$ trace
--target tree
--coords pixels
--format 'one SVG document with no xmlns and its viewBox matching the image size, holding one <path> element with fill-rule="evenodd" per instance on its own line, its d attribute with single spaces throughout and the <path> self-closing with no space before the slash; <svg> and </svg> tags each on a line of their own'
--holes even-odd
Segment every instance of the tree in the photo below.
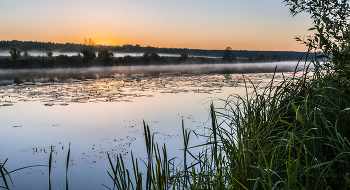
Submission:
<svg viewBox="0 0 350 190">
<path fill-rule="evenodd" d="M 236 59 L 235 55 L 233 54 L 232 49 L 231 47 L 227 47 L 224 51 L 223 54 L 223 58 L 222 56 L 223 61 L 226 61 L 231 62 Z"/>
<path fill-rule="evenodd" d="M 150 56 L 151 61 L 155 62 L 159 62 L 160 61 L 160 57 L 157 53 L 153 52 L 152 52 Z"/>
<path fill-rule="evenodd" d="M 145 63 L 149 63 L 150 59 L 150 52 L 145 52 L 142 57 L 142 58 Z"/>
<path fill-rule="evenodd" d="M 154 62 L 158 62 L 160 61 L 160 57 L 157 53 L 153 52 L 152 53 L 150 52 L 145 52 L 142 57 L 142 58 L 145 63 Z"/>
<path fill-rule="evenodd" d="M 188 54 L 184 53 L 182 53 L 180 57 L 180 61 L 187 61 L 188 59 Z"/>
<path fill-rule="evenodd" d="M 89 47 L 97 46 L 96 45 L 96 44 L 90 37 L 87 41 L 86 37 L 83 42 L 83 44 Z"/>
<path fill-rule="evenodd" d="M 256 57 L 254 59 L 255 62 L 266 62 L 269 60 L 262 54 L 261 54 Z"/>
<path fill-rule="evenodd" d="M 26 58 L 30 56 L 30 55 L 25 49 L 24 54 L 24 55 Z"/>
<path fill-rule="evenodd" d="M 16 68 L 16 63 L 17 59 L 21 56 L 21 50 L 17 49 L 15 44 L 12 44 L 14 45 L 10 47 L 10 49 L 9 53 L 10 53 L 15 65 Z"/>
<path fill-rule="evenodd" d="M 316 54 L 315 58 L 316 68 L 334 69 L 339 74 L 350 78 L 350 24 L 349 26 L 350 11 L 349 0 L 305 0 L 301 1 L 293 0 L 284 0 L 285 4 L 290 7 L 290 11 L 293 16 L 303 12 L 311 13 L 311 20 L 313 18 L 314 26 L 308 30 L 315 31 L 313 36 L 307 36 L 306 40 L 299 37 L 294 38 L 308 47 L 308 51 L 321 52 L 321 53 Z M 320 64 L 320 58 L 323 64 Z"/>
<path fill-rule="evenodd" d="M 272 61 L 275 62 L 280 62 L 281 60 L 279 56 L 278 55 L 274 55 L 272 58 Z"/>
<path fill-rule="evenodd" d="M 96 57 L 96 55 L 94 51 L 92 51 L 88 48 L 84 48 L 80 51 L 82 54 L 83 62 L 86 63 L 91 61 L 95 59 Z"/>
<path fill-rule="evenodd" d="M 81 52 L 83 56 L 83 62 L 86 63 L 91 61 L 95 59 L 96 57 L 96 56 L 94 48 L 94 46 L 97 44 L 90 38 L 87 40 L 85 37 L 84 42 L 85 47 L 81 49 L 80 53 Z"/>
<path fill-rule="evenodd" d="M 250 56 L 249 55 L 248 62 L 252 63 L 250 62 L 253 62 L 253 58 Z"/>
<path fill-rule="evenodd" d="M 104 49 L 100 51 L 99 51 L 98 55 L 98 59 L 103 63 L 106 65 L 107 64 L 113 59 L 114 54 L 112 52 L 108 52 L 110 51 L 106 48 Z"/>
<path fill-rule="evenodd" d="M 49 57 L 52 57 L 53 53 L 52 53 L 51 49 L 45 54 Z"/>
</svg>

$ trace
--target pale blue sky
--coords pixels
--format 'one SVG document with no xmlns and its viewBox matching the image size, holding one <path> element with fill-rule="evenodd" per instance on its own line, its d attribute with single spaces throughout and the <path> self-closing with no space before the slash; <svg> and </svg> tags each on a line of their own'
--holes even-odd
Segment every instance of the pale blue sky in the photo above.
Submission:
<svg viewBox="0 0 350 190">
<path fill-rule="evenodd" d="M 233 49 L 266 50 L 280 50 L 303 51 L 304 47 L 294 40 L 294 36 L 304 35 L 312 23 L 309 15 L 303 14 L 292 18 L 287 7 L 279 0 L 165 0 L 101 0 L 97 1 L 87 0 L 19 0 L 11 1 L 0 1 L 0 40 L 13 40 L 50 41 L 63 43 L 68 42 L 82 43 L 85 38 L 91 38 L 98 43 L 118 45 L 129 44 L 136 44 L 163 47 L 197 48 L 202 49 L 223 49 L 230 45 Z"/>
</svg>

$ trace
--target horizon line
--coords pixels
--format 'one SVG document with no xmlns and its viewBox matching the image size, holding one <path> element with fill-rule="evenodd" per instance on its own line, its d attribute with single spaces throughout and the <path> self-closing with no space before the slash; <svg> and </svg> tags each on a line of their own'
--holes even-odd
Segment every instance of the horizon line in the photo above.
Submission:
<svg viewBox="0 0 350 190">
<path fill-rule="evenodd" d="M 167 47 L 157 47 L 146 45 L 147 46 L 142 46 L 139 44 L 134 44 L 136 45 L 131 44 L 115 45 L 97 44 L 93 46 L 97 46 L 115 47 L 122 47 L 126 45 L 135 46 L 139 45 L 137 46 L 144 48 L 150 47 L 154 48 L 163 49 L 180 49 L 197 50 L 201 50 L 218 51 L 222 51 L 226 49 L 208 49 L 190 48 L 185 48 Z M 42 41 L 38 41 L 20 40 L 12 39 L 14 40 L 0 40 L 0 42 L 10 42 L 14 41 L 23 42 L 28 42 L 43 43 L 62 44 L 66 44 L 81 45 L 90 46 L 85 44 L 80 43 L 70 42 L 63 43 L 57 42 L 48 41 L 46 42 Z M 306 52 L 304 51 L 296 51 L 288 50 L 290 51 L 282 50 L 250 50 L 244 49 L 232 49 L 232 51 L 260 51 L 265 52 L 263 51 L 278 52 Z M 226 46 L 229 47 L 231 46 Z"/>
</svg>

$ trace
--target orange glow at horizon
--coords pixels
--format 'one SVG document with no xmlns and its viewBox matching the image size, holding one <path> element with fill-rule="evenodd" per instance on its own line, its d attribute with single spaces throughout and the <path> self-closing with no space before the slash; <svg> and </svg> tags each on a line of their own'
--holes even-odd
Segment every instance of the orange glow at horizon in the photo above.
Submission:
<svg viewBox="0 0 350 190">
<path fill-rule="evenodd" d="M 105 37 L 98 37 L 95 39 L 92 38 L 93 41 L 98 45 L 103 45 L 112 46 L 121 45 L 123 44 L 119 44 L 117 41 L 117 40 L 111 38 Z"/>
</svg>

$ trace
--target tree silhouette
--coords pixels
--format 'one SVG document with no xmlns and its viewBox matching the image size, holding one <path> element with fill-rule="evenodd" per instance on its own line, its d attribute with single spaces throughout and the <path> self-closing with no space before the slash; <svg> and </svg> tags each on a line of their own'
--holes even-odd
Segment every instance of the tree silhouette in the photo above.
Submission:
<svg viewBox="0 0 350 190">
<path fill-rule="evenodd" d="M 187 61 L 188 59 L 188 54 L 184 53 L 182 55 L 181 53 L 180 60 L 181 61 Z"/>
<path fill-rule="evenodd" d="M 251 62 L 249 63 L 253 62 L 253 59 L 250 55 L 248 58 L 248 62 Z"/>
<path fill-rule="evenodd" d="M 81 49 L 80 53 L 81 52 L 83 56 L 83 62 L 86 63 L 91 61 L 95 59 L 96 57 L 96 56 L 94 48 L 94 46 L 97 44 L 90 38 L 87 40 L 85 37 L 84 42 L 85 47 Z"/>
<path fill-rule="evenodd" d="M 26 58 L 30 56 L 30 54 L 26 51 L 24 51 L 24 55 Z"/>
<path fill-rule="evenodd" d="M 223 54 L 223 58 L 222 56 L 223 61 L 226 61 L 231 62 L 236 59 L 235 55 L 233 54 L 232 49 L 231 47 L 227 47 L 224 51 Z"/>
<path fill-rule="evenodd" d="M 255 62 L 266 62 L 269 60 L 262 54 L 261 54 L 256 57 L 254 59 Z"/>
<path fill-rule="evenodd" d="M 53 55 L 52 50 L 51 52 L 51 48 L 46 54 L 48 57 L 52 57 Z"/>
<path fill-rule="evenodd" d="M 278 55 L 274 55 L 272 58 L 273 63 L 274 62 L 278 62 L 281 61 L 280 57 Z"/>
<path fill-rule="evenodd" d="M 16 64 L 17 59 L 21 56 L 21 50 L 17 49 L 15 44 L 12 44 L 14 45 L 10 47 L 10 49 L 9 53 L 10 53 L 15 65 L 15 67 L 17 67 Z"/>
<path fill-rule="evenodd" d="M 112 52 L 108 52 L 110 51 L 106 48 L 103 50 L 99 51 L 98 55 L 98 59 L 103 63 L 106 65 L 107 64 L 113 59 L 114 54 Z"/>
<path fill-rule="evenodd" d="M 89 47 L 97 46 L 96 45 L 96 44 L 90 37 L 87 41 L 86 37 L 83 42 L 83 44 Z"/>
<path fill-rule="evenodd" d="M 160 61 L 160 57 L 157 53 L 153 52 L 152 53 L 150 52 L 145 52 L 142 57 L 142 58 L 144 62 L 145 63 L 154 62 L 158 62 Z"/>
<path fill-rule="evenodd" d="M 83 56 L 82 59 L 83 57 L 83 62 L 86 63 L 91 61 L 95 59 L 96 57 L 96 55 L 94 51 L 92 51 L 88 48 L 84 48 L 79 52 L 81 52 Z"/>
</svg>

